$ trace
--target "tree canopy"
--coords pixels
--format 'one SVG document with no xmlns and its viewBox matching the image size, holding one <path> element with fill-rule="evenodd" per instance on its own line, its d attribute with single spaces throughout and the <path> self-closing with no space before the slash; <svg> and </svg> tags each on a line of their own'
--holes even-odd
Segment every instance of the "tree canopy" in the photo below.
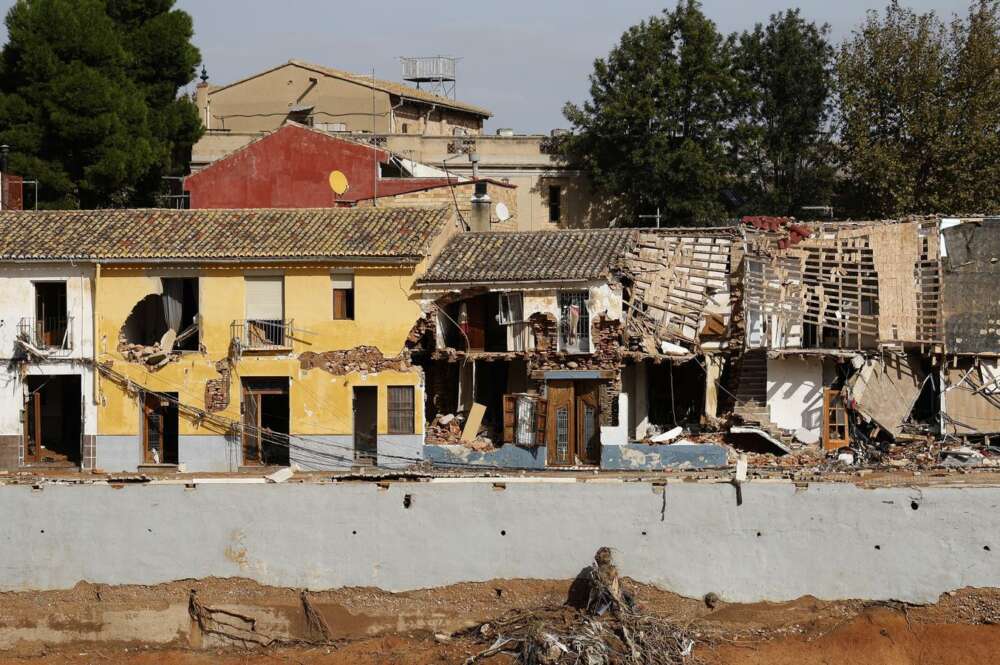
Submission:
<svg viewBox="0 0 1000 665">
<path fill-rule="evenodd" d="M 569 103 L 563 111 L 575 128 L 562 144 L 563 155 L 589 175 L 596 191 L 614 198 L 621 207 L 619 224 L 635 225 L 638 215 L 659 210 L 670 220 L 694 225 L 710 221 L 725 213 L 721 193 L 731 183 L 733 164 L 728 146 L 733 128 L 738 84 L 733 72 L 735 37 L 723 37 L 694 0 L 684 0 L 676 8 L 629 28 L 607 58 L 596 59 L 590 81 L 590 99 L 580 107 Z"/>
<path fill-rule="evenodd" d="M 735 66 L 743 84 L 745 109 L 735 147 L 738 151 L 737 171 L 745 201 L 743 209 L 757 213 L 788 215 L 799 214 L 804 206 L 831 204 L 836 169 L 832 147 L 830 121 L 834 50 L 828 39 L 829 28 L 805 21 L 797 10 L 771 15 L 768 25 L 757 24 L 753 32 L 745 32 L 740 36 Z"/>
<path fill-rule="evenodd" d="M 1000 204 L 1000 25 L 997 2 L 976 0 L 965 18 L 956 17 L 949 26 L 932 13 L 918 14 L 893 0 L 882 15 L 870 11 L 861 27 L 841 46 L 837 68 L 840 140 L 847 186 L 843 203 L 853 212 L 870 216 L 887 216 L 911 213 L 994 211 Z"/>
<path fill-rule="evenodd" d="M 568 104 L 564 111 L 574 130 L 561 144 L 562 157 L 588 174 L 596 191 L 615 201 L 620 225 L 639 225 L 639 216 L 660 209 L 671 224 L 707 223 L 743 213 L 807 215 L 803 207 L 834 205 L 838 216 L 881 217 L 914 213 L 994 211 L 1000 207 L 1000 8 L 999 0 L 973 0 L 966 15 L 945 22 L 932 13 L 919 14 L 892 0 L 883 12 L 870 11 L 856 30 L 836 48 L 830 43 L 828 28 L 803 19 L 798 9 L 779 13 L 742 35 L 721 35 L 695 0 L 681 0 L 674 9 L 629 28 L 606 58 L 596 59 L 590 79 L 590 98 L 581 106 Z"/>
<path fill-rule="evenodd" d="M 18 0 L 7 14 L 8 41 L 0 55 L 0 142 L 11 145 L 11 170 L 39 179 L 41 205 L 51 207 L 150 206 L 161 189 L 161 175 L 185 173 L 191 146 L 203 130 L 192 101 L 178 94 L 178 89 L 193 79 L 200 54 L 190 42 L 193 32 L 191 17 L 173 8 L 174 0 Z"/>
</svg>

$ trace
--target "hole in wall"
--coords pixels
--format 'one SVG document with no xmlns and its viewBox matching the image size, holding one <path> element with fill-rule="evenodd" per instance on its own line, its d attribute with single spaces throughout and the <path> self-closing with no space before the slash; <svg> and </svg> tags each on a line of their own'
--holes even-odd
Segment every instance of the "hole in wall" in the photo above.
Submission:
<svg viewBox="0 0 1000 665">
<path fill-rule="evenodd" d="M 989 545 L 984 545 L 983 548 L 983 550 L 988 552 L 992 550 L 991 549 Z"/>
<path fill-rule="evenodd" d="M 44 528 L 43 530 L 42 528 L 40 531 L 41 534 L 44 534 L 45 532 Z"/>
<path fill-rule="evenodd" d="M 910 505 L 911 509 L 915 511 L 919 509 L 919 503 L 916 501 L 911 501 Z"/>
<path fill-rule="evenodd" d="M 757 533 L 756 531 L 756 537 L 758 537 L 758 538 L 762 536 L 762 534 L 759 530 Z"/>
<path fill-rule="evenodd" d="M 494 590 L 497 598 L 502 598 L 503 593 L 503 589 L 501 588 L 495 588 Z"/>
<path fill-rule="evenodd" d="M 505 530 L 501 530 L 500 533 L 501 536 L 505 536 L 506 535 L 506 531 Z"/>
<path fill-rule="evenodd" d="M 874 548 L 875 550 L 879 550 L 881 549 L 880 545 L 875 545 Z"/>
<path fill-rule="evenodd" d="M 647 531 L 643 530 L 641 533 L 642 536 L 646 536 L 647 535 Z"/>
<path fill-rule="evenodd" d="M 356 530 L 352 530 L 352 535 L 357 535 L 357 531 Z"/>
<path fill-rule="evenodd" d="M 412 495 L 406 493 L 403 498 L 403 508 L 408 509 L 412 506 L 413 500 Z"/>
</svg>

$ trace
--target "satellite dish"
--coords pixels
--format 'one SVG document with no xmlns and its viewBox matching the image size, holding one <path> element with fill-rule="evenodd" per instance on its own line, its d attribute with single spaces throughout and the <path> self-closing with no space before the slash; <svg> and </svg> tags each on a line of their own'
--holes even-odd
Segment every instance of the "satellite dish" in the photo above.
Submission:
<svg viewBox="0 0 1000 665">
<path fill-rule="evenodd" d="M 344 194 L 348 188 L 348 181 L 345 175 L 340 170 L 333 170 L 329 176 L 329 183 L 332 190 L 338 195 Z"/>
<path fill-rule="evenodd" d="M 504 222 L 510 219 L 511 214 L 507 205 L 502 202 L 496 204 L 495 210 L 497 218 L 500 222 Z"/>
</svg>

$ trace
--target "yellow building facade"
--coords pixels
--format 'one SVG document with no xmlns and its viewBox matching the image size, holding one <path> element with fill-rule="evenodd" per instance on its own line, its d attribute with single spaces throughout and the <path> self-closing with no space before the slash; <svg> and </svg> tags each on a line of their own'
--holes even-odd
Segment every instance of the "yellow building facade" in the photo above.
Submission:
<svg viewBox="0 0 1000 665">
<path fill-rule="evenodd" d="M 407 343 L 413 326 L 424 315 L 410 287 L 456 227 L 447 208 L 261 211 L 98 211 L 89 222 L 106 235 L 90 252 L 93 264 L 94 377 L 97 427 L 93 468 L 116 471 L 162 466 L 194 471 L 228 471 L 250 466 L 297 465 L 303 468 L 336 468 L 374 461 L 386 466 L 406 466 L 422 458 L 424 375 L 410 362 Z M 83 234 L 88 223 L 72 213 L 52 213 L 64 216 L 70 237 L 78 225 Z M 143 240 L 113 238 L 128 223 Z"/>
</svg>

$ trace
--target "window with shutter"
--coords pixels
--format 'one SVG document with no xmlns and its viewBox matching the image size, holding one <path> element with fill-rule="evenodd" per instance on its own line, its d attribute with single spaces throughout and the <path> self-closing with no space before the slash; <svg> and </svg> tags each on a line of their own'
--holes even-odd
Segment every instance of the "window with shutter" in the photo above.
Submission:
<svg viewBox="0 0 1000 665">
<path fill-rule="evenodd" d="M 333 320 L 354 320 L 354 274 L 350 272 L 338 272 L 331 274 L 331 279 L 333 310 Z"/>
</svg>

